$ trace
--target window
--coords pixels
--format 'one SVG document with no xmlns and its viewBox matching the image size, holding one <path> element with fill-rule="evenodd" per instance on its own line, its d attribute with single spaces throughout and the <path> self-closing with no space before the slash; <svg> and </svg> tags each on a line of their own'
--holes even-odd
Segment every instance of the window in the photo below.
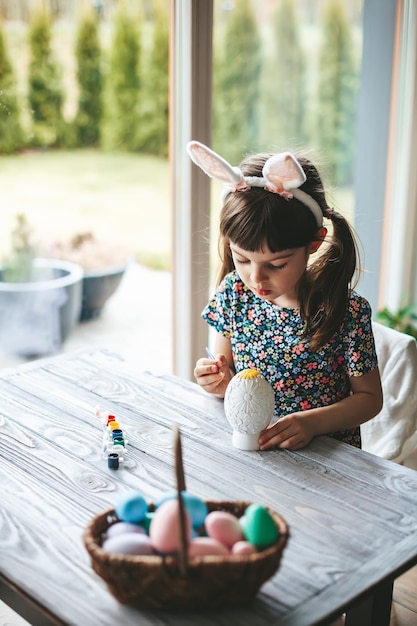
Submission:
<svg viewBox="0 0 417 626">
<path fill-rule="evenodd" d="M 350 211 L 365 252 L 366 271 L 358 288 L 370 301 L 375 313 L 390 291 L 394 306 L 398 306 L 401 291 L 415 298 L 417 291 L 415 267 L 417 263 L 415 247 L 417 183 L 413 169 L 417 142 L 416 129 L 416 51 L 417 13 L 414 1 L 363 0 L 363 4 L 348 1 L 343 3 L 352 20 L 356 59 L 361 61 L 356 123 L 353 172 L 353 194 L 337 197 L 337 202 Z M 188 228 L 187 235 L 197 249 L 196 255 L 181 247 L 183 258 L 179 260 L 177 243 L 174 268 L 177 275 L 188 272 L 187 285 L 194 285 L 187 300 L 177 286 L 174 305 L 177 321 L 181 316 L 188 321 L 198 319 L 209 292 L 209 276 L 201 268 L 209 263 L 206 236 L 209 192 L 196 168 L 192 170 L 184 147 L 190 138 L 201 140 L 221 150 L 215 113 L 212 126 L 211 110 L 207 110 L 207 92 L 202 93 L 198 86 L 209 78 L 211 49 L 206 40 L 211 37 L 212 21 L 206 17 L 214 13 L 213 41 L 216 49 L 218 40 L 225 32 L 234 8 L 248 3 L 216 0 L 200 3 L 196 0 L 171 0 L 175 25 L 173 43 L 175 61 L 174 84 L 173 144 L 176 158 L 174 189 L 182 189 L 180 208 L 177 193 L 173 193 L 178 231 L 199 213 L 205 217 L 201 228 Z M 207 327 L 194 328 L 186 351 L 181 346 L 183 333 L 189 333 L 189 326 L 182 328 L 175 350 L 175 372 L 191 378 L 195 359 L 203 354 L 207 339 Z M 300 2 L 294 3 L 303 16 L 297 19 L 298 26 L 310 30 L 324 2 Z M 256 2 L 256 20 L 261 23 L 278 2 Z M 189 123 L 178 127 L 179 111 L 189 115 Z M 214 92 L 219 89 L 214 60 Z M 214 189 L 212 204 L 217 207 L 218 190 Z M 190 69 L 188 76 L 178 73 L 178 67 Z M 199 49 L 199 56 L 192 58 L 192 45 Z M 191 200 L 190 189 L 193 194 L 200 184 L 200 193 Z M 179 79 L 187 79 L 179 89 Z M 221 54 L 221 50 L 215 50 L 214 57 Z M 309 88 L 315 83 L 310 79 Z M 228 112 L 224 105 L 223 114 Z"/>
</svg>

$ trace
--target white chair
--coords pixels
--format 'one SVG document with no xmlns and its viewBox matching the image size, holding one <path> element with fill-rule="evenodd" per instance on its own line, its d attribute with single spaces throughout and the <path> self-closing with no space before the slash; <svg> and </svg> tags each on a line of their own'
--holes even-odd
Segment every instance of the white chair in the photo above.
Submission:
<svg viewBox="0 0 417 626">
<path fill-rule="evenodd" d="M 380 413 L 375 417 L 361 426 L 362 448 L 376 455 L 402 464 L 410 455 L 417 454 L 417 342 L 413 337 L 387 327 L 381 324 L 373 322 L 373 328 L 384 397 L 384 404 Z"/>
</svg>

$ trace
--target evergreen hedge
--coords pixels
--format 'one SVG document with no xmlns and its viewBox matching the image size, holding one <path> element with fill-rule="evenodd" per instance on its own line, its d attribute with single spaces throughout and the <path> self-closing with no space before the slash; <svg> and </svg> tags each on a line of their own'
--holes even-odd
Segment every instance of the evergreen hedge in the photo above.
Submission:
<svg viewBox="0 0 417 626">
<path fill-rule="evenodd" d="M 239 162 L 242 157 L 242 152 L 250 152 L 257 149 L 259 141 L 260 75 L 261 69 L 261 40 L 251 2 L 247 0 L 241 0 L 235 6 L 227 24 L 221 53 L 216 62 L 216 71 L 218 78 L 214 85 L 214 100 L 216 116 L 214 130 L 214 148 L 228 160 L 233 163 Z"/>
<path fill-rule="evenodd" d="M 61 144 L 64 133 L 64 122 L 62 112 L 63 96 L 59 66 L 54 59 L 51 47 L 51 31 L 52 25 L 50 17 L 46 10 L 40 8 L 33 13 L 29 27 L 29 36 L 30 58 L 28 83 L 29 83 L 28 101 L 32 118 L 32 134 L 30 144 L 36 147 L 55 147 Z"/>
<path fill-rule="evenodd" d="M 52 147 L 100 146 L 110 150 L 134 150 L 165 156 L 168 152 L 168 54 L 169 20 L 166 0 L 154 0 L 143 5 L 143 14 L 135 15 L 127 10 L 131 4 L 120 1 L 113 20 L 103 22 L 94 10 L 81 15 L 76 32 L 75 58 L 78 99 L 74 119 L 65 121 L 63 117 L 64 96 L 60 69 L 51 48 L 52 19 L 46 10 L 37 10 L 31 17 L 28 32 L 30 59 L 27 81 L 27 103 L 17 96 L 13 68 L 8 58 L 3 29 L 0 35 L 0 153 L 13 152 L 28 146 Z M 232 163 L 239 162 L 244 153 L 260 149 L 287 148 L 305 144 L 318 147 L 329 163 L 330 182 L 338 185 L 351 184 L 355 141 L 355 109 L 358 84 L 358 70 L 350 30 L 341 0 L 327 0 L 326 10 L 320 19 L 322 41 L 318 61 L 317 93 L 307 94 L 306 69 L 307 59 L 294 0 L 272 3 L 266 42 L 261 37 L 256 14 L 251 0 L 238 0 L 232 12 L 219 5 L 214 8 L 222 13 L 217 23 L 221 32 L 214 45 L 213 146 Z M 30 127 L 22 129 L 22 120 L 27 122 L 27 110 L 30 114 Z"/>
<path fill-rule="evenodd" d="M 99 144 L 100 138 L 100 129 L 102 113 L 102 86 L 101 49 L 98 28 L 98 18 L 96 12 L 90 10 L 83 13 L 77 35 L 75 54 L 77 63 L 77 78 L 79 91 L 78 108 L 74 123 L 76 134 L 76 146 L 93 146 Z"/>
<path fill-rule="evenodd" d="M 14 153 L 23 147 L 23 133 L 20 121 L 20 109 L 16 89 L 16 80 L 14 72 L 7 53 L 4 32 L 2 23 L 0 21 L 0 139 L 0 153 L 5 154 Z"/>
<path fill-rule="evenodd" d="M 305 115 L 307 106 L 306 75 L 306 60 L 300 41 L 300 36 L 294 0 L 282 0 L 278 5 L 273 15 L 273 56 L 265 76 L 264 88 L 269 91 L 269 99 L 266 99 L 265 112 L 263 116 L 265 141 L 272 142 L 280 149 L 288 149 L 305 144 L 307 140 L 307 132 Z"/>
<path fill-rule="evenodd" d="M 127 9 L 125 3 L 121 3 L 116 15 L 114 23 L 114 30 L 108 68 L 105 83 L 104 115 L 102 129 L 102 146 L 109 150 L 135 150 L 137 146 L 136 130 L 139 123 L 140 77 L 141 35 L 141 22 L 139 17 L 131 14 Z"/>
<path fill-rule="evenodd" d="M 149 55 L 143 65 L 140 105 L 140 121 L 138 127 L 138 148 L 143 151 L 164 157 L 168 155 L 169 87 L 168 83 L 169 65 L 169 15 L 160 2 L 156 2 L 152 23 L 152 41 Z"/>
<path fill-rule="evenodd" d="M 343 4 L 340 0 L 329 0 L 325 8 L 322 24 L 323 31 L 322 44 L 319 56 L 318 106 L 317 133 L 317 143 L 328 162 L 327 171 L 330 181 L 333 185 L 345 185 L 352 182 L 353 174 L 355 135 L 355 113 L 358 84 L 358 73 L 353 54 L 353 44 Z"/>
</svg>

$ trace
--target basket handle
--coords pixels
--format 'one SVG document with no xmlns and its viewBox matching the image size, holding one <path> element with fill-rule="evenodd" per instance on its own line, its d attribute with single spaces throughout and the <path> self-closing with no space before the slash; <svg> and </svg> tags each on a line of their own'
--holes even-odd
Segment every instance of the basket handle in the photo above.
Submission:
<svg viewBox="0 0 417 626">
<path fill-rule="evenodd" d="M 186 490 L 182 456 L 181 435 L 178 427 L 175 423 L 173 426 L 174 438 L 175 468 L 178 505 L 180 540 L 179 562 L 180 574 L 184 577 L 186 577 L 188 572 L 187 543 L 185 516 L 185 509 L 181 492 Z"/>
</svg>

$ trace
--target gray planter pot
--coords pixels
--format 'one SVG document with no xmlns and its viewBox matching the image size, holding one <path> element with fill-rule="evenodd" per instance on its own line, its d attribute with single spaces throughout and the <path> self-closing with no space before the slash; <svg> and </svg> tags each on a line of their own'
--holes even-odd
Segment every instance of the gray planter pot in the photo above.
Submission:
<svg viewBox="0 0 417 626">
<path fill-rule="evenodd" d="M 34 263 L 39 273 L 39 279 L 33 282 L 19 283 L 2 282 L 2 271 L 0 267 L 0 347 L 3 352 L 26 357 L 36 357 L 52 354 L 58 351 L 62 344 L 79 321 L 82 301 L 82 283 L 84 274 L 81 267 L 69 262 L 53 259 L 36 259 Z"/>
<path fill-rule="evenodd" d="M 97 318 L 101 313 L 104 306 L 107 301 L 114 293 L 118 287 L 122 279 L 126 269 L 126 265 L 105 269 L 101 271 L 86 271 L 84 276 L 83 285 L 82 306 L 81 308 L 80 321 L 84 321 Z"/>
</svg>

